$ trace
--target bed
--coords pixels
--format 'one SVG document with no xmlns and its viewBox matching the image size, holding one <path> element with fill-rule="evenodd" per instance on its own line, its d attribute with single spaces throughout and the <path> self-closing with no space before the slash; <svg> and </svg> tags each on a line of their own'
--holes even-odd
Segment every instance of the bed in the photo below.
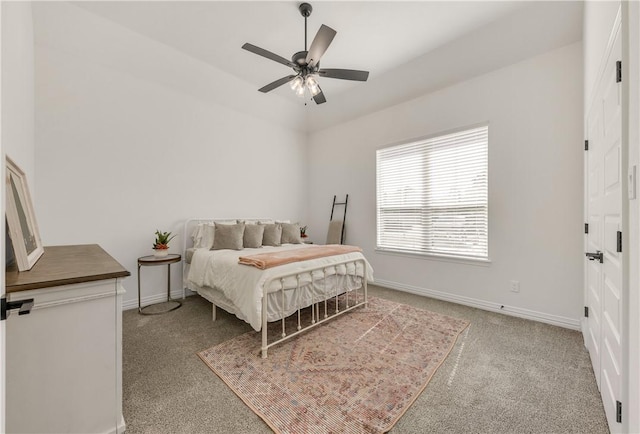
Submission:
<svg viewBox="0 0 640 434">
<path fill-rule="evenodd" d="M 197 218 L 187 220 L 184 227 L 185 255 L 183 278 L 184 282 L 183 288 L 195 292 L 212 303 L 212 320 L 216 320 L 216 308 L 219 307 L 248 323 L 253 329 L 262 333 L 261 356 L 266 359 L 270 347 L 356 308 L 366 307 L 367 301 L 367 282 L 373 280 L 373 270 L 360 250 L 292 262 L 264 269 L 238 263 L 241 258 L 256 258 L 271 254 L 301 256 L 312 254 L 330 248 L 300 243 L 299 232 L 297 239 L 290 234 L 298 227 L 288 222 L 279 222 L 269 219 L 221 219 Z M 288 239 L 283 232 L 281 245 L 242 246 L 239 250 L 229 249 L 210 250 L 215 225 L 237 225 L 241 221 L 245 229 L 254 224 L 264 224 L 268 227 L 283 226 L 289 230 Z M 268 336 L 268 323 L 280 322 L 278 337 Z M 307 307 L 307 321 L 300 313 Z M 293 323 L 293 332 L 287 324 Z M 265 231 L 264 238 L 266 243 L 267 235 Z"/>
</svg>

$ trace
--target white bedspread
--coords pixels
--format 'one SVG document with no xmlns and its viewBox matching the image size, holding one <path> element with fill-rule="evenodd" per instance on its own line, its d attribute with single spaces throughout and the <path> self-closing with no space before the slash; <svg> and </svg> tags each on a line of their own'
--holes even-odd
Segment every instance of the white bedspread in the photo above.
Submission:
<svg viewBox="0 0 640 434">
<path fill-rule="evenodd" d="M 357 252 L 305 261 L 292 263 L 264 270 L 250 266 L 238 264 L 238 257 L 287 249 L 296 249 L 310 247 L 305 244 L 286 244 L 279 247 L 272 247 L 266 246 L 254 249 L 232 250 L 217 250 L 197 249 L 193 256 L 188 277 L 189 281 L 201 287 L 206 286 L 219 289 L 229 298 L 242 314 L 245 320 L 258 332 L 261 328 L 262 297 L 265 291 L 264 286 L 269 279 L 283 275 L 308 271 L 315 268 L 330 266 L 336 263 L 347 260 L 365 259 L 366 267 L 366 273 L 359 264 L 356 271 L 358 276 L 364 276 L 369 281 L 373 281 L 373 270 L 362 254 Z M 327 276 L 335 273 L 342 274 L 354 271 L 351 263 L 348 270 L 343 266 L 327 268 Z M 284 281 L 285 288 L 296 288 L 297 282 L 293 277 Z M 269 292 L 281 289 L 282 285 L 279 278 L 268 288 Z M 302 275 L 300 285 L 311 282 L 311 273 Z M 314 272 L 313 279 L 317 280 L 325 276 L 322 271 Z"/>
</svg>

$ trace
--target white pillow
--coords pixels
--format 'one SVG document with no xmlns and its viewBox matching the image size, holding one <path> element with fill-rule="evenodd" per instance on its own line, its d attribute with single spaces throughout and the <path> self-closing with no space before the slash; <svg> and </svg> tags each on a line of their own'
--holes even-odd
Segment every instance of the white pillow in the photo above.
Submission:
<svg viewBox="0 0 640 434">
<path fill-rule="evenodd" d="M 213 246 L 214 240 L 215 228 L 214 223 L 205 223 L 203 226 L 202 236 L 200 244 L 197 248 L 204 248 L 209 249 Z"/>
<path fill-rule="evenodd" d="M 202 241 L 205 223 L 198 223 L 194 228 L 191 235 L 192 240 L 194 249 L 195 248 L 200 248 Z"/>
<path fill-rule="evenodd" d="M 194 247 L 194 249 L 196 245 L 200 243 L 201 238 L 202 224 L 197 224 L 193 229 L 193 230 L 191 234 L 192 243 Z"/>
</svg>

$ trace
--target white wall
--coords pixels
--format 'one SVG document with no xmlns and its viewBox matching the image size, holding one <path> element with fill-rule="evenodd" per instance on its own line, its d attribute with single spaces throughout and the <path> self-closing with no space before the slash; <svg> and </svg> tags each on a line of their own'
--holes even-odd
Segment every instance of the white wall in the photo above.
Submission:
<svg viewBox="0 0 640 434">
<path fill-rule="evenodd" d="M 34 47 L 32 9 L 30 2 L 2 2 L 2 115 L 2 149 L 26 174 L 29 185 L 32 191 L 35 185 L 34 155 L 35 151 L 34 142 Z"/>
<path fill-rule="evenodd" d="M 192 77 L 210 75 L 217 86 L 239 86 L 237 81 L 166 46 L 76 8 L 73 14 L 64 15 L 57 29 L 50 23 L 43 25 L 51 38 L 36 45 L 36 165 L 40 181 L 34 196 L 44 245 L 98 243 L 133 273 L 125 282 L 125 306 L 137 304 L 136 258 L 150 254 L 155 228 L 181 233 L 183 221 L 190 217 L 236 217 L 267 216 L 305 220 L 304 195 L 307 189 L 305 135 L 259 117 L 244 113 L 215 101 L 215 93 L 203 91 L 200 98 L 195 88 L 185 89 L 163 80 L 170 69 L 172 81 L 181 77 L 187 87 Z M 143 298 L 158 301 L 166 294 L 166 271 L 163 267 L 143 269 Z M 135 46 L 142 58 L 128 59 L 124 47 L 120 59 L 112 45 L 114 39 L 125 47 Z M 181 292 L 181 266 L 172 267 L 172 289 Z M 63 33 L 76 44 L 55 46 L 56 37 Z M 175 239 L 171 245 L 171 252 L 181 253 L 182 239 Z M 91 26 L 100 37 L 81 34 L 87 26 Z M 247 84 L 252 96 L 259 93 Z"/>
<path fill-rule="evenodd" d="M 309 140 L 309 234 L 320 241 L 326 233 L 332 196 L 350 194 L 347 221 L 347 243 L 361 245 L 374 268 L 376 280 L 388 286 L 470 303 L 492 309 L 505 305 L 503 311 L 537 317 L 543 320 L 578 328 L 582 302 L 582 236 L 582 47 L 580 43 L 567 46 L 365 117 L 312 134 Z M 489 166 L 489 244 L 491 263 L 489 267 L 386 254 L 376 253 L 375 149 L 391 144 L 486 121 L 490 122 Z M 509 280 L 520 280 L 521 292 L 517 294 L 509 291 Z"/>
</svg>

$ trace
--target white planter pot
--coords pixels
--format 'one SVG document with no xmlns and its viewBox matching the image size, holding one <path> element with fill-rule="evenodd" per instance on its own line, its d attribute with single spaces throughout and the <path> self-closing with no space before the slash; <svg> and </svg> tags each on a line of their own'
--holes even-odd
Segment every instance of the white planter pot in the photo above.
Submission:
<svg viewBox="0 0 640 434">
<path fill-rule="evenodd" d="M 154 250 L 154 254 L 152 254 L 156 257 L 165 257 L 168 255 L 169 251 L 168 249 L 152 249 Z"/>
</svg>

